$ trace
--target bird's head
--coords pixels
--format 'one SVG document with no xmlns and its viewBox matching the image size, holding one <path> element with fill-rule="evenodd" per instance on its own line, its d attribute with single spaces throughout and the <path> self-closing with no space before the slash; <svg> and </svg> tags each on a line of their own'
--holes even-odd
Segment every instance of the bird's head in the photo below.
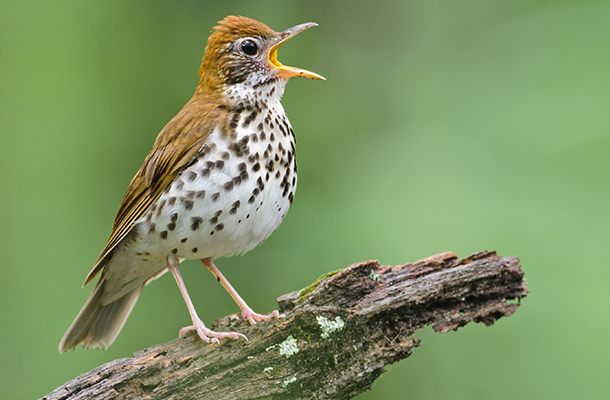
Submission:
<svg viewBox="0 0 610 400">
<path fill-rule="evenodd" d="M 200 80 L 198 90 L 221 90 L 233 85 L 239 84 L 252 87 L 278 82 L 283 86 L 290 77 L 299 76 L 315 79 L 326 80 L 322 76 L 306 70 L 282 65 L 277 59 L 277 49 L 289 39 L 304 30 L 318 25 L 314 23 L 302 24 L 281 32 L 276 32 L 263 23 L 249 18 L 238 16 L 228 16 L 217 25 L 208 41 L 199 74 Z"/>
</svg>

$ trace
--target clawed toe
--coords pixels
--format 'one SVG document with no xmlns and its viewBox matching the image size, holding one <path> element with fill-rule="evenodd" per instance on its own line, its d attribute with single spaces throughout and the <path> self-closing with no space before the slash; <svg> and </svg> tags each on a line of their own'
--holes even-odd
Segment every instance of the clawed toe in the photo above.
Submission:
<svg viewBox="0 0 610 400">
<path fill-rule="evenodd" d="M 274 311 L 268 314 L 262 315 L 264 314 L 259 314 L 255 312 L 252 309 L 248 308 L 243 310 L 242 311 L 242 319 L 248 321 L 252 325 L 259 321 L 268 320 L 272 318 L 279 318 L 280 316 L 278 310 L 274 310 Z"/>
<path fill-rule="evenodd" d="M 209 329 L 200 321 L 195 321 L 194 325 L 185 327 L 181 329 L 179 333 L 179 337 L 184 337 L 189 331 L 195 330 L 201 339 L 208 343 L 213 344 L 220 343 L 219 338 L 228 338 L 235 339 L 242 338 L 248 340 L 246 336 L 240 333 L 236 332 L 219 332 L 213 331 Z"/>
</svg>

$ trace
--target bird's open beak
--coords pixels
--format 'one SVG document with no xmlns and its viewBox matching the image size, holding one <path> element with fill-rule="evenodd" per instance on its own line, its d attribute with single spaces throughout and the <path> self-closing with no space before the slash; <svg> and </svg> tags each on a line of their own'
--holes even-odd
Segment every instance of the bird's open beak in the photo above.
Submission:
<svg viewBox="0 0 610 400">
<path fill-rule="evenodd" d="M 305 23 L 286 30 L 280 34 L 280 40 L 270 48 L 268 56 L 268 60 L 271 66 L 277 70 L 278 74 L 288 78 L 298 76 L 322 80 L 327 80 L 323 77 L 315 73 L 306 70 L 293 67 L 285 66 L 277 60 L 277 51 L 280 46 L 292 37 L 304 30 L 317 25 L 316 23 Z"/>
</svg>

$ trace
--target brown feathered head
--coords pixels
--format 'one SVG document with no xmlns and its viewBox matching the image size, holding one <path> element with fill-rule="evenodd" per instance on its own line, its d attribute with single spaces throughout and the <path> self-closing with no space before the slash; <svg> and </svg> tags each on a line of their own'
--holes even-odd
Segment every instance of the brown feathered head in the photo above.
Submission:
<svg viewBox="0 0 610 400">
<path fill-rule="evenodd" d="M 244 84 L 253 86 L 280 79 L 287 80 L 294 76 L 300 76 L 316 79 L 326 80 L 322 76 L 306 70 L 282 65 L 277 59 L 277 49 L 289 39 L 304 30 L 318 25 L 314 23 L 302 24 L 281 32 L 276 32 L 261 22 L 241 16 L 228 16 L 217 25 L 208 41 L 199 74 L 200 80 L 198 89 L 209 88 L 221 88 L 229 85 Z"/>
</svg>

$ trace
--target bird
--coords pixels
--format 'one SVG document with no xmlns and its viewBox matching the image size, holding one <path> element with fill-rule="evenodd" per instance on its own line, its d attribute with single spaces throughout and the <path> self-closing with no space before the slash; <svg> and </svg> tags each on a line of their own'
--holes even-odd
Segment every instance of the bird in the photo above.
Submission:
<svg viewBox="0 0 610 400">
<path fill-rule="evenodd" d="M 241 318 L 252 324 L 280 316 L 277 310 L 269 314 L 258 314 L 249 307 L 214 264 L 214 259 L 246 253 L 263 242 L 280 225 L 293 201 L 297 180 L 294 131 L 280 102 L 289 78 L 298 77 L 325 80 L 321 75 L 302 69 L 283 65 L 277 59 L 278 48 L 295 35 L 318 24 L 305 23 L 278 33 L 263 23 L 243 16 L 229 16 L 220 21 L 209 36 L 199 72 L 199 80 L 192 98 L 159 133 L 150 152 L 130 183 L 116 215 L 110 236 L 84 283 L 83 287 L 100 274 L 92 293 L 60 342 L 59 351 L 64 352 L 77 346 L 106 349 L 117 337 L 145 286 L 168 271 L 173 275 L 190 313 L 192 324 L 178 331 L 181 337 L 194 330 L 204 342 L 219 343 L 222 338 L 247 338 L 239 332 L 217 332 L 207 328 L 197 314 L 180 273 L 179 265 L 183 260 L 200 259 L 241 308 Z"/>
</svg>

